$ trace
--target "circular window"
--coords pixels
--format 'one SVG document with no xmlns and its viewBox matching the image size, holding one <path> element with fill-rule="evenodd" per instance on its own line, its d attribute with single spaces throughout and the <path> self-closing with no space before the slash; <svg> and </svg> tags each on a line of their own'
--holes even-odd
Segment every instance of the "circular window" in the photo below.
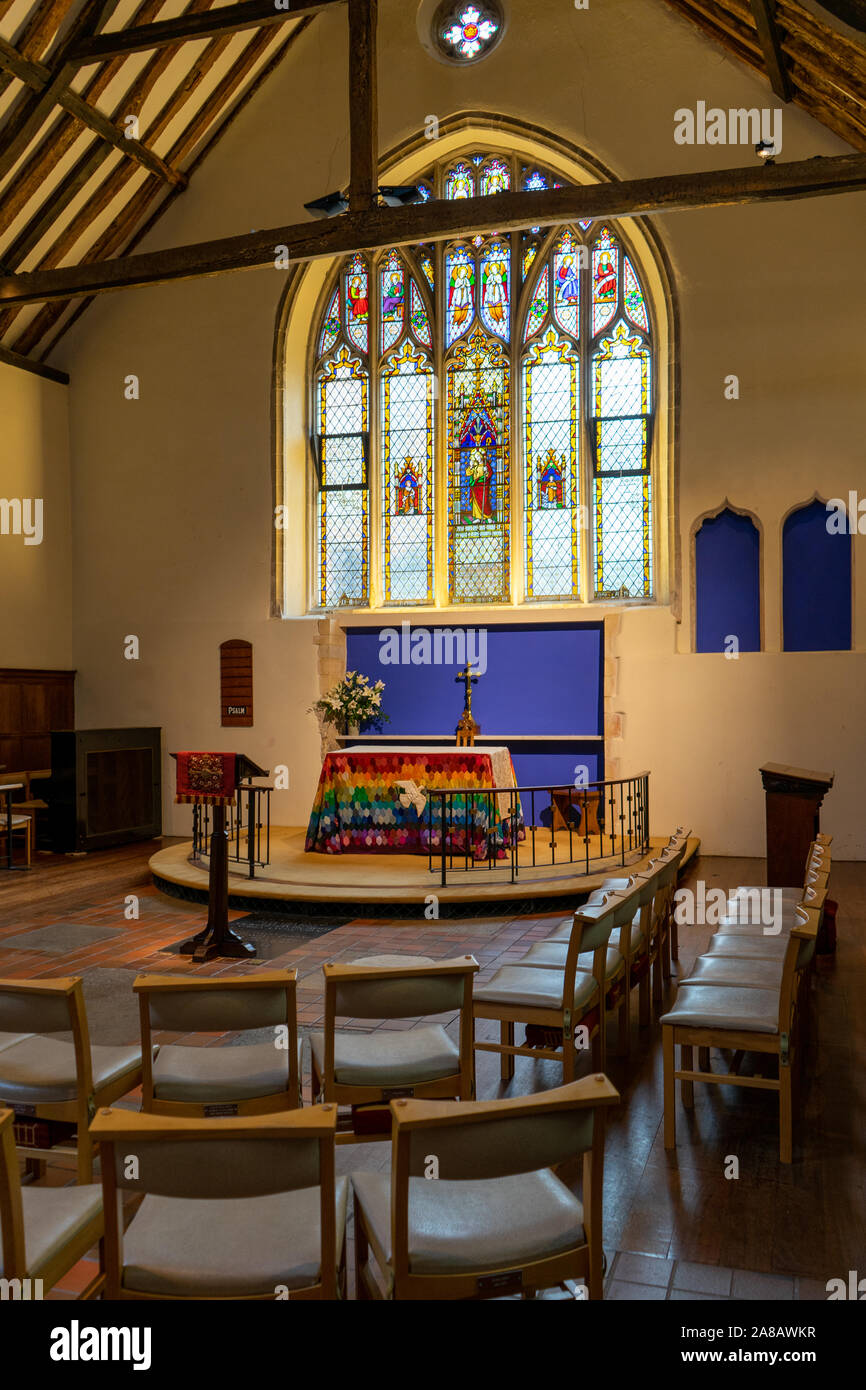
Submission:
<svg viewBox="0 0 866 1390">
<path fill-rule="evenodd" d="M 486 56 L 498 43 L 504 29 L 504 15 L 498 0 L 483 3 L 479 0 L 469 3 L 456 3 L 452 0 L 445 0 L 438 7 L 433 19 L 432 36 L 439 53 L 452 62 L 463 64 L 475 62 Z"/>
</svg>

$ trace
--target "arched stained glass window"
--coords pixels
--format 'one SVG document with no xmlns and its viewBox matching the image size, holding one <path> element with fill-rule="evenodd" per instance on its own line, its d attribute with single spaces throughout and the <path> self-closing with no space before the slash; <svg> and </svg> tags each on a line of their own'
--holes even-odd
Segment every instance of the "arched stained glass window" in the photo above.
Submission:
<svg viewBox="0 0 866 1390">
<path fill-rule="evenodd" d="M 346 257 L 325 294 L 316 334 L 314 438 L 318 572 L 313 606 L 397 606 L 568 602 L 653 596 L 653 490 L 654 356 L 652 314 L 638 259 L 615 225 L 582 220 L 564 227 L 479 235 Z M 494 195 L 510 188 L 547 189 L 563 184 L 551 171 L 509 155 L 472 150 L 452 156 L 415 180 L 434 199 Z"/>
</svg>

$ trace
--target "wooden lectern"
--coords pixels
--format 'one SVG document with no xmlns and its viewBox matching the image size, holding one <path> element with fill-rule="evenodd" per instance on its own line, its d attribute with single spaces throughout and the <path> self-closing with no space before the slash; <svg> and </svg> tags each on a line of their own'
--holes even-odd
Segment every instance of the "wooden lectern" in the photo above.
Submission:
<svg viewBox="0 0 866 1390">
<path fill-rule="evenodd" d="M 833 785 L 834 775 L 790 766 L 768 763 L 760 768 L 766 799 L 767 887 L 795 886 L 803 882 L 804 870 L 810 847 L 820 829 L 820 808 L 825 794 Z"/>
<path fill-rule="evenodd" d="M 228 846 L 229 836 L 226 824 L 226 804 L 214 803 L 213 808 L 213 825 L 210 841 L 209 867 L 208 918 L 206 928 L 179 947 L 179 954 L 190 954 L 195 964 L 219 957 L 246 959 L 256 956 L 255 947 L 229 928 L 228 921 Z M 236 784 L 257 776 L 269 776 L 268 772 L 243 755 L 236 755 Z"/>
</svg>

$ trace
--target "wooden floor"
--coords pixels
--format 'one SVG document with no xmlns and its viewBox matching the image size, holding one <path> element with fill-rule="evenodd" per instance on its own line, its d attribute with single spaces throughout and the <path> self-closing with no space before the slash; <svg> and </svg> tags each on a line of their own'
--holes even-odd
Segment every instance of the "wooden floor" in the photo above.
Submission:
<svg viewBox="0 0 866 1390">
<path fill-rule="evenodd" d="M 810 1062 L 803 1111 L 796 1119 L 794 1164 L 785 1167 L 778 1162 L 776 1111 L 771 1093 L 696 1086 L 694 1113 L 678 1110 L 677 1152 L 663 1149 L 660 1028 L 639 1029 L 633 1000 L 631 1058 L 609 1058 L 608 1070 L 624 1101 L 610 1119 L 606 1154 L 604 1239 L 609 1271 L 607 1295 L 614 1298 L 773 1297 L 826 1298 L 825 1282 L 862 1268 L 866 1243 L 866 1090 L 863 1083 L 866 1039 L 866 863 L 833 865 L 831 894 L 839 903 L 837 956 L 818 959 L 816 973 L 817 1048 Z M 147 865 L 154 843 L 74 859 L 38 856 L 31 874 L 0 875 L 0 976 L 58 976 L 103 967 L 211 974 L 258 969 L 255 964 L 218 961 L 196 968 L 165 951 L 204 922 L 203 908 L 159 895 L 151 885 Z M 383 950 L 443 957 L 472 951 L 482 965 L 481 980 L 549 933 L 562 915 L 516 916 L 500 910 L 498 916 L 438 922 L 356 919 L 268 961 L 267 966 L 295 964 L 300 974 L 299 1015 L 303 1030 L 322 1023 L 321 962 L 330 959 L 351 959 Z M 124 929 L 124 935 L 63 955 L 3 947 L 3 939 L 49 924 L 75 922 Z M 763 862 L 755 859 L 693 859 L 684 881 L 704 880 L 708 889 L 763 882 Z M 561 1079 L 556 1063 L 518 1058 L 511 1094 L 552 1087 Z M 368 1144 L 339 1149 L 338 1171 L 384 1168 L 390 1159 L 387 1144 Z M 681 973 L 686 974 L 711 934 L 711 927 L 681 927 Z M 478 1092 L 482 1098 L 501 1094 L 496 1058 L 478 1053 Z M 127 895 L 137 896 L 140 915 L 136 922 L 124 918 Z M 739 1158 L 740 1178 L 725 1178 L 726 1161 L 731 1154 Z M 405 1027 L 403 1020 L 354 1023 L 354 1027 Z M 65 1286 L 67 1298 L 85 1275 L 74 1270 Z M 69 1174 L 49 1167 L 47 1181 L 64 1182 Z M 228 1041 L 225 1035 L 197 1039 L 210 1046 Z"/>
</svg>

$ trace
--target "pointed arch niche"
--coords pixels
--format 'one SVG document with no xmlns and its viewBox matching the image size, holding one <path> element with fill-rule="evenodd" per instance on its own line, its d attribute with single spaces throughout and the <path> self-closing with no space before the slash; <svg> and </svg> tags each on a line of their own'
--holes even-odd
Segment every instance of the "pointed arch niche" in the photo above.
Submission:
<svg viewBox="0 0 866 1390">
<path fill-rule="evenodd" d="M 788 512 L 782 523 L 782 611 L 783 633 L 782 647 L 784 651 L 851 651 L 853 607 L 851 534 L 828 526 L 830 515 L 825 500 L 816 494 L 810 501 L 798 505 Z"/>
<path fill-rule="evenodd" d="M 292 269 L 278 310 L 274 360 L 275 429 L 273 613 L 285 617 L 334 612 L 417 615 L 522 612 L 530 622 L 553 615 L 592 616 L 632 603 L 668 604 L 680 618 L 676 459 L 677 317 L 667 256 L 650 220 L 630 218 L 479 237 L 312 262 Z M 434 165 L 436 184 L 429 195 L 459 197 L 509 186 L 532 187 L 536 177 L 580 186 L 614 178 L 589 152 L 509 118 L 468 113 L 442 120 L 438 139 L 413 138 L 384 157 L 380 176 L 396 183 L 423 183 Z M 578 240 L 587 248 L 578 286 L 570 276 Z M 328 569 L 328 557 L 339 554 L 341 569 Z"/>
<path fill-rule="evenodd" d="M 724 652 L 730 649 L 730 638 L 736 638 L 738 652 L 760 651 L 763 645 L 762 582 L 762 538 L 760 524 L 752 513 L 736 508 L 726 498 L 720 507 L 698 519 L 692 530 L 692 554 L 694 585 L 694 617 L 693 650 L 700 653 Z"/>
</svg>

